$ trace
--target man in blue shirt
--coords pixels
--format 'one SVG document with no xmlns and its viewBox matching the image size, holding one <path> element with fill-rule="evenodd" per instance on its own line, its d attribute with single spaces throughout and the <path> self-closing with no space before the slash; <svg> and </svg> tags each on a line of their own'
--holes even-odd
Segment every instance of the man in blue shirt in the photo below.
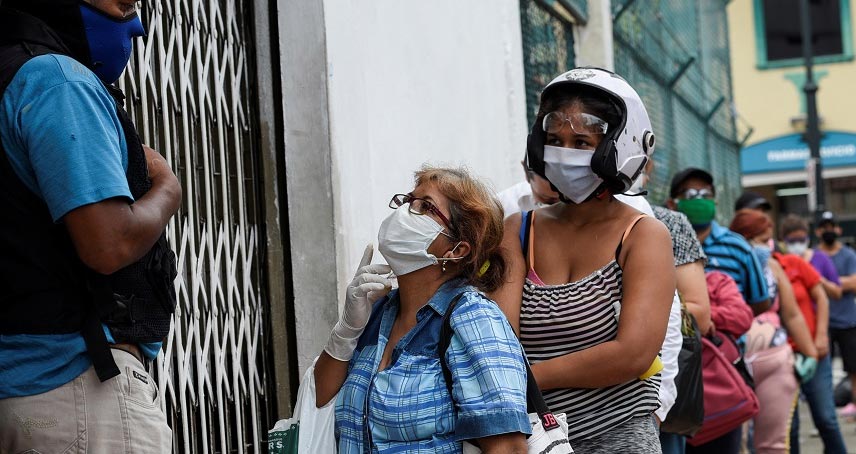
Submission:
<svg viewBox="0 0 856 454">
<path fill-rule="evenodd" d="M 726 273 L 735 280 L 742 293 L 745 300 L 752 308 L 755 316 L 765 311 L 770 307 L 770 298 L 763 272 L 763 264 L 759 263 L 750 246 L 743 237 L 718 224 L 714 219 L 716 211 L 715 192 L 712 176 L 706 171 L 696 168 L 686 168 L 673 177 L 670 188 L 670 198 L 667 202 L 668 207 L 686 214 L 695 231 L 704 251 L 708 258 L 705 270 L 717 270 Z"/>
<path fill-rule="evenodd" d="M 168 331 L 175 299 L 172 281 L 175 275 L 174 257 L 162 233 L 181 202 L 181 186 L 171 169 L 157 152 L 142 145 L 128 117 L 117 101 L 122 96 L 114 86 L 130 57 L 133 38 L 144 34 L 133 0 L 4 0 L 0 12 L 0 201 L 5 213 L 0 233 L 0 452 L 67 452 L 170 452 L 171 432 L 161 411 L 156 384 L 146 370 Z"/>
<path fill-rule="evenodd" d="M 852 384 L 856 386 L 856 252 L 851 248 L 841 243 L 839 239 L 842 233 L 833 213 L 828 211 L 823 213 L 822 218 L 815 231 L 816 235 L 820 240 L 817 248 L 827 254 L 832 260 L 838 273 L 842 290 L 842 297 L 837 299 L 830 298 L 830 311 L 829 318 L 830 342 L 838 345 L 841 355 L 844 369 L 848 374 Z M 856 406 L 852 402 L 842 410 L 842 416 L 856 417 Z M 856 403 L 856 394 L 852 400 Z"/>
</svg>

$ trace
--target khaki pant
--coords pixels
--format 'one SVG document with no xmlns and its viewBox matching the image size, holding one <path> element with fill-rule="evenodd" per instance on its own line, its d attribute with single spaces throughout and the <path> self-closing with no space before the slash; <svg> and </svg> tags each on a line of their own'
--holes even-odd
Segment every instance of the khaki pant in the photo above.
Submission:
<svg viewBox="0 0 856 454">
<path fill-rule="evenodd" d="M 0 454 L 35 453 L 170 453 L 172 441 L 171 430 L 161 409 L 157 387 L 153 379 L 135 357 L 129 353 L 113 349 L 113 356 L 121 374 L 101 384 L 92 367 L 69 383 L 43 394 L 0 400 Z"/>
</svg>

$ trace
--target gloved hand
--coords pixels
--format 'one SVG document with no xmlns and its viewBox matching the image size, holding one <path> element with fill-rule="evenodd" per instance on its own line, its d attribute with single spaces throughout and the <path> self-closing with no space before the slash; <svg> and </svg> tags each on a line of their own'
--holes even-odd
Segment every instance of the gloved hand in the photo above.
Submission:
<svg viewBox="0 0 856 454">
<path fill-rule="evenodd" d="M 347 288 L 344 308 L 339 320 L 332 330 L 330 337 L 324 349 L 331 357 L 340 361 L 350 361 L 358 341 L 368 321 L 374 302 L 387 294 L 391 290 L 392 280 L 387 276 L 391 271 L 390 266 L 383 264 L 370 265 L 373 253 L 373 244 L 368 244 L 355 276 Z"/>
<path fill-rule="evenodd" d="M 795 356 L 794 369 L 801 383 L 806 383 L 814 376 L 817 366 L 817 360 L 812 357 L 806 356 L 800 353 L 796 353 Z"/>
</svg>

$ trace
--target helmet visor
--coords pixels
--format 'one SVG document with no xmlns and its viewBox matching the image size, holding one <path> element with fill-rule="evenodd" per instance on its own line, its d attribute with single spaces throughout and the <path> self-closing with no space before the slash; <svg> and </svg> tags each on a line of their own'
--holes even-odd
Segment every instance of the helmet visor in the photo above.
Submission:
<svg viewBox="0 0 856 454">
<path fill-rule="evenodd" d="M 609 128 L 607 122 L 594 115 L 583 113 L 578 113 L 566 114 L 561 111 L 554 111 L 545 115 L 542 122 L 542 129 L 549 134 L 558 134 L 567 124 L 575 134 L 605 134 Z"/>
</svg>

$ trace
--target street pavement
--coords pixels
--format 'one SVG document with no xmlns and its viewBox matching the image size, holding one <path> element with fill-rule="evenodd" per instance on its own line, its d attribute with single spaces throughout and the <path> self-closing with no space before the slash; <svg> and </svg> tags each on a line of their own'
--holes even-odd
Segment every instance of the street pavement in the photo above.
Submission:
<svg viewBox="0 0 856 454">
<path fill-rule="evenodd" d="M 800 450 L 801 454 L 823 454 L 823 444 L 813 424 L 807 403 L 801 399 L 799 404 L 800 418 Z M 856 454 L 856 421 L 849 420 L 839 417 L 839 423 L 844 440 L 849 454 Z M 836 357 L 833 360 L 833 385 L 838 383 L 844 375 L 840 358 Z"/>
<path fill-rule="evenodd" d="M 813 424 L 808 406 L 805 401 L 800 401 L 800 454 L 823 454 L 823 444 Z M 856 422 L 846 420 L 839 417 L 839 422 L 842 434 L 849 454 L 856 454 Z"/>
</svg>

